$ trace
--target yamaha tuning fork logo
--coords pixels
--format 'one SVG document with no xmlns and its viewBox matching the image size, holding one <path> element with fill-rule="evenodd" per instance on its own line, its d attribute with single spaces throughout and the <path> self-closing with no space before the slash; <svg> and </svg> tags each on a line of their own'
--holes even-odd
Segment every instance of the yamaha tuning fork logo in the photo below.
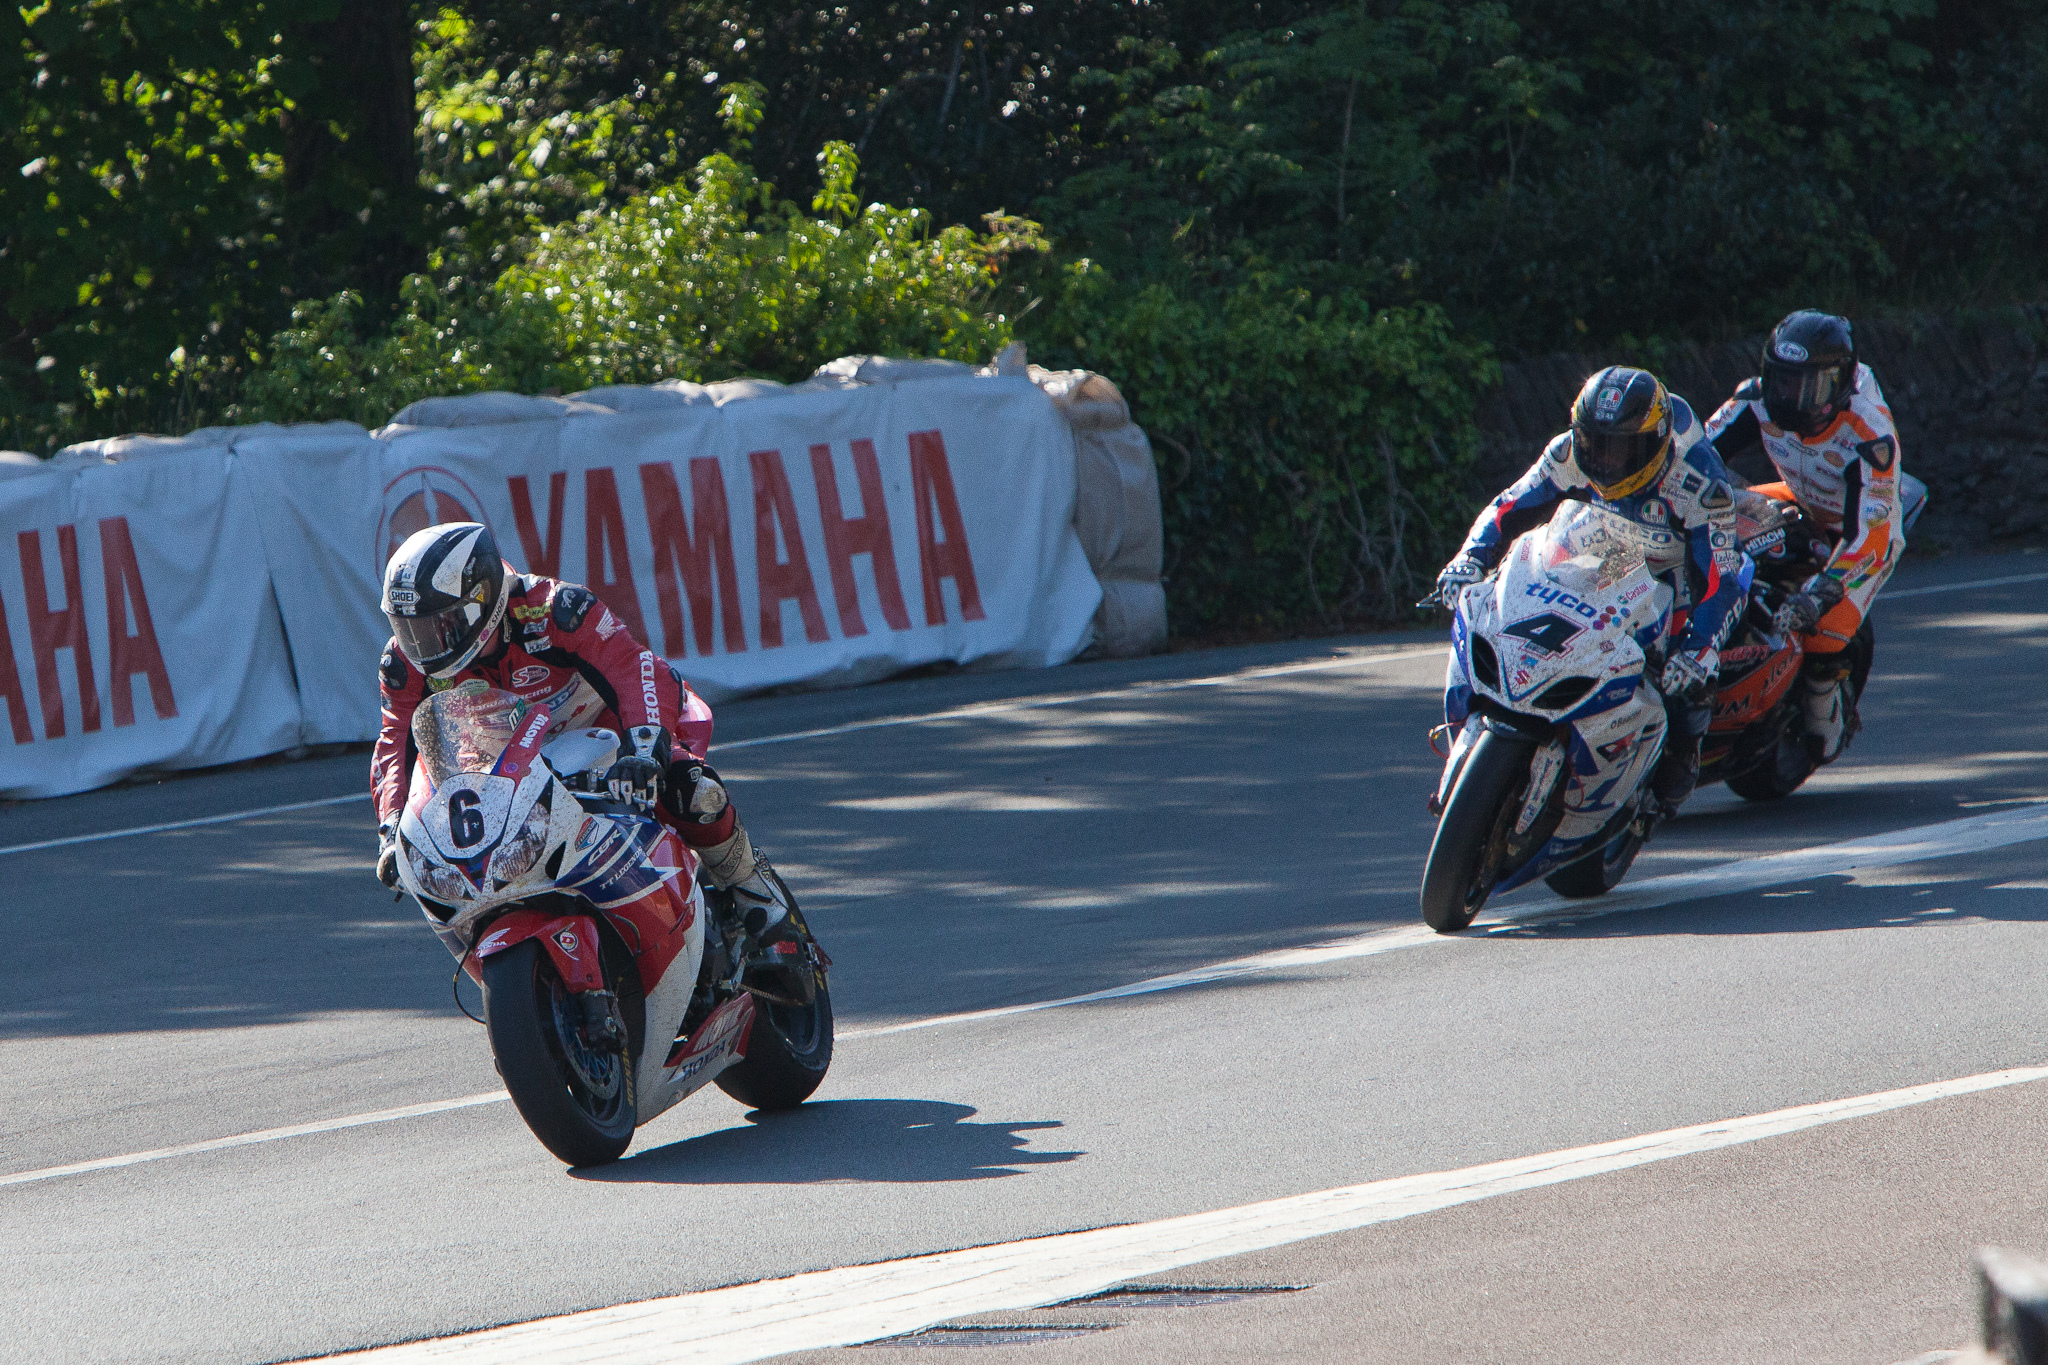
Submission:
<svg viewBox="0 0 2048 1365">
<path fill-rule="evenodd" d="M 409 536 L 426 527 L 447 522 L 474 521 L 489 525 L 480 497 L 461 478 L 443 467 L 429 466 L 406 471 L 388 484 L 384 490 L 374 550 L 380 570 Z"/>
</svg>

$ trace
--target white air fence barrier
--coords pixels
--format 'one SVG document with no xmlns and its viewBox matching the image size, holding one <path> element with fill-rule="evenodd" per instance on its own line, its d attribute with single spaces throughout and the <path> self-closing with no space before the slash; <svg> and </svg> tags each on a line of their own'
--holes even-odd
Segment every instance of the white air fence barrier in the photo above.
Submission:
<svg viewBox="0 0 2048 1365">
<path fill-rule="evenodd" d="M 1159 492 L 1149 447 L 1113 385 L 1096 375 L 1025 370 L 1016 347 L 993 367 L 848 357 L 789 388 L 761 381 L 603 389 L 557 399 L 491 393 L 417 402 L 376 433 L 345 423 L 212 429 L 181 438 L 126 437 L 75 446 L 48 462 L 0 458 L 0 796 L 42 797 L 86 790 L 140 771 L 211 766 L 313 744 L 373 739 L 378 723 L 376 664 L 389 634 L 377 602 L 383 562 L 410 532 L 439 520 L 483 520 L 516 568 L 583 582 L 711 701 L 776 686 L 853 684 L 941 660 L 990 668 L 1052 666 L 1095 646 L 1110 656 L 1142 655 L 1165 642 Z"/>
</svg>

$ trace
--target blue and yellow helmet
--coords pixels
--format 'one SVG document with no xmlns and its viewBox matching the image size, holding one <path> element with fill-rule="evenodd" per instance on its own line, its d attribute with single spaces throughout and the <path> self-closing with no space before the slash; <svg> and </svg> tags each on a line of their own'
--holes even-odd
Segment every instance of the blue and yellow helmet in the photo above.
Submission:
<svg viewBox="0 0 2048 1365">
<path fill-rule="evenodd" d="M 1621 499 L 1651 485 L 1664 471 L 1672 444 L 1672 402 L 1663 384 L 1646 371 L 1616 365 L 1597 372 L 1586 381 L 1572 407 L 1573 454 L 1579 468 L 1603 499 Z"/>
</svg>

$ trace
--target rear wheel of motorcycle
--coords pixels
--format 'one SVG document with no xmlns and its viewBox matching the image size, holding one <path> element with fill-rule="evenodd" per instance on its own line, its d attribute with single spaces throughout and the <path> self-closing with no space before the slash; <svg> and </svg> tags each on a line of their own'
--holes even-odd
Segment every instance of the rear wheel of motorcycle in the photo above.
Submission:
<svg viewBox="0 0 2048 1365">
<path fill-rule="evenodd" d="M 1597 897 L 1611 890 L 1622 881 L 1645 841 L 1634 821 L 1598 852 L 1548 874 L 1545 879 L 1546 885 L 1558 895 L 1573 899 Z"/>
<path fill-rule="evenodd" d="M 487 1028 L 499 1070 L 522 1118 L 550 1153 L 572 1166 L 603 1164 L 617 1159 L 631 1142 L 636 1120 L 631 1068 L 625 1055 L 591 1052 L 575 1033 L 581 1014 L 539 941 L 529 940 L 482 962 Z"/>
<path fill-rule="evenodd" d="M 808 963 L 802 970 L 812 973 L 810 1001 L 794 1004 L 801 993 L 789 979 L 793 969 L 778 968 L 764 974 L 762 989 L 782 999 L 756 994 L 756 1012 L 744 1058 L 718 1074 L 716 1084 L 734 1099 L 756 1110 L 777 1111 L 799 1107 L 820 1086 L 830 1065 L 833 1046 L 833 1019 L 825 971 Z M 810 932 L 785 882 L 772 872 L 784 893 L 807 950 L 811 947 Z"/>
<path fill-rule="evenodd" d="M 1427 859 L 1421 890 L 1421 906 L 1425 924 L 1440 933 L 1455 933 L 1467 927 L 1484 904 L 1504 868 L 1499 866 L 1529 773 L 1534 742 L 1489 730 L 1473 746 L 1443 812 Z"/>
<path fill-rule="evenodd" d="M 821 982 L 811 1003 L 798 1007 L 756 998 L 757 1010 L 744 1058 L 718 1074 L 715 1083 L 731 1097 L 754 1110 L 779 1111 L 800 1106 L 821 1084 L 831 1060 L 833 1022 L 828 990 Z"/>
</svg>

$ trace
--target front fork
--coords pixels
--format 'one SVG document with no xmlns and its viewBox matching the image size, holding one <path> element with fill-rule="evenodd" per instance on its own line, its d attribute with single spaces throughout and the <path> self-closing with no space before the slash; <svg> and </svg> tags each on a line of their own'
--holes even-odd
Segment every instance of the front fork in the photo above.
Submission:
<svg viewBox="0 0 2048 1365">
<path fill-rule="evenodd" d="M 1516 836 L 1526 834 L 1542 813 L 1569 766 L 1569 754 L 1564 736 L 1553 736 L 1540 744 L 1531 762 L 1531 773 L 1526 795 L 1512 831 Z M 1441 816 L 1473 747 L 1489 725 L 1484 713 L 1473 710 L 1456 732 L 1446 756 L 1438 787 L 1427 802 L 1431 815 Z M 1436 738 L 1453 728 L 1444 724 L 1431 732 L 1432 750 Z M 1502 726 L 1525 739 L 1535 738 L 1521 731 Z"/>
<path fill-rule="evenodd" d="M 578 1009 L 578 1031 L 584 1044 L 598 1051 L 625 1053 L 627 1046 L 627 1032 L 618 999 L 605 982 L 598 926 L 592 916 L 550 914 L 540 910 L 517 909 L 501 917 L 479 941 L 473 954 L 480 967 L 482 961 L 531 939 L 539 939 Z"/>
</svg>

